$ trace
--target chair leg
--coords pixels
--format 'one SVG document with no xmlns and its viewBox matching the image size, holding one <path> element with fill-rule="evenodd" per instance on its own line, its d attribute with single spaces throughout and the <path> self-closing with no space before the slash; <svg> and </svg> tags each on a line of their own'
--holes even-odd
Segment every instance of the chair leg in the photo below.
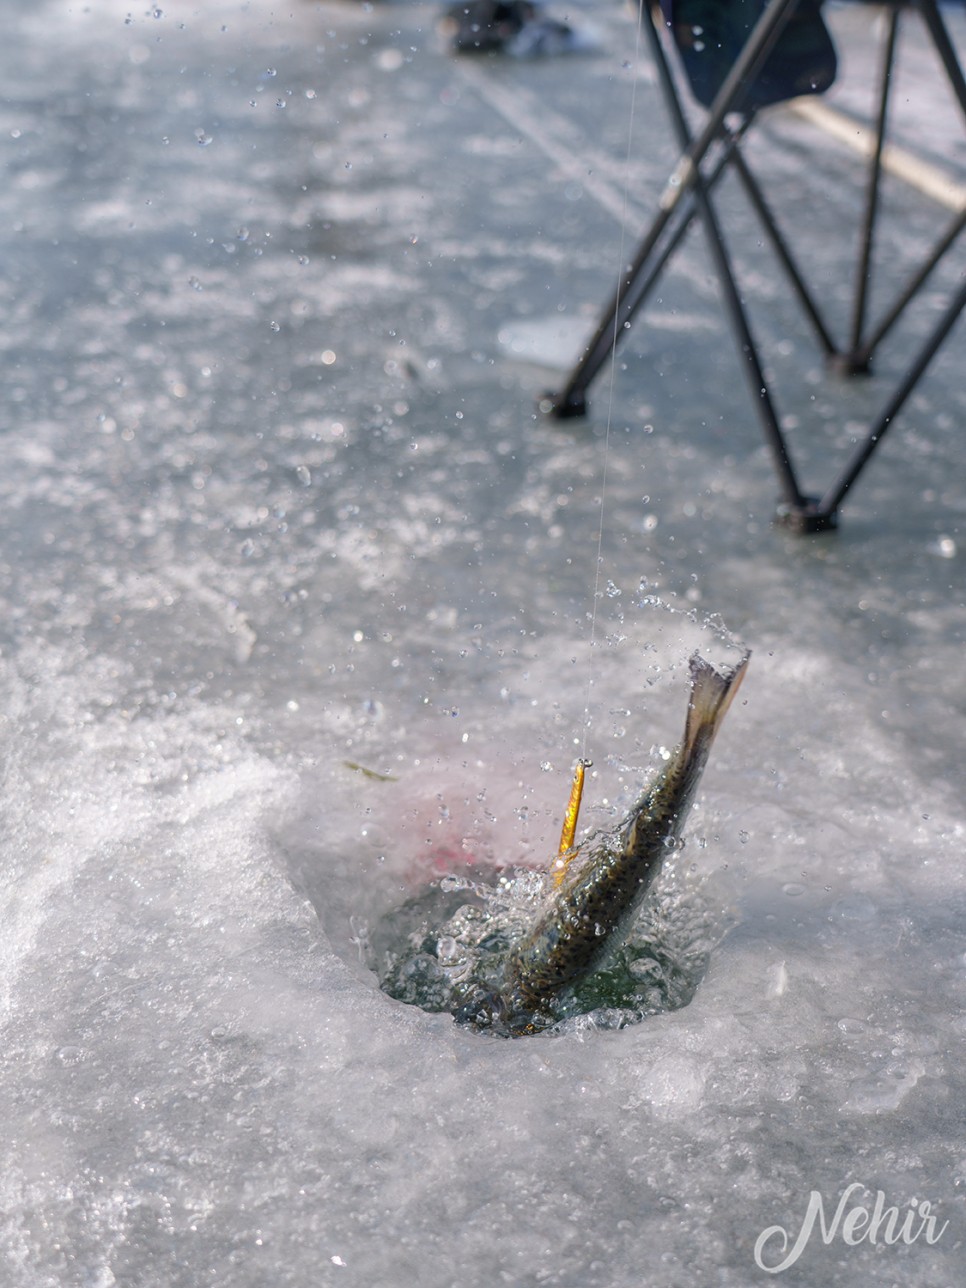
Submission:
<svg viewBox="0 0 966 1288">
<path fill-rule="evenodd" d="M 878 419 L 869 429 L 866 436 L 858 446 L 838 478 L 827 491 L 819 504 L 820 511 L 834 514 L 838 510 L 847 494 L 893 423 L 901 408 L 914 389 L 966 305 L 966 282 L 964 282 L 949 303 L 943 317 L 915 358 Z"/>
<path fill-rule="evenodd" d="M 787 514 L 803 515 L 813 512 L 813 505 L 801 492 L 793 462 L 779 425 L 776 410 L 763 369 L 757 345 L 734 276 L 727 248 L 713 207 L 704 185 L 699 181 L 695 189 L 695 196 L 711 254 L 721 286 L 725 304 L 752 399 L 777 472 L 784 497 L 784 509 Z"/>
<path fill-rule="evenodd" d="M 868 369 L 872 354 L 900 317 L 926 280 L 946 253 L 955 243 L 966 225 L 966 206 L 952 221 L 933 251 L 897 297 L 893 305 L 883 316 L 875 328 L 862 343 L 855 354 L 856 365 L 863 369 Z"/>
<path fill-rule="evenodd" d="M 942 62 L 952 89 L 966 120 L 966 81 L 960 63 L 939 12 L 936 0 L 914 0 L 930 33 L 936 51 Z"/>
<path fill-rule="evenodd" d="M 561 391 L 545 393 L 540 400 L 540 409 L 560 419 L 581 417 L 587 414 L 587 390 L 607 359 L 614 355 L 621 337 L 647 299 L 698 214 L 694 191 L 686 194 L 675 213 L 677 224 L 660 212 L 651 227 L 634 262 L 622 277 L 615 294 L 603 310 L 596 330 Z M 712 189 L 734 155 L 734 143 L 729 141 L 704 184 Z"/>
<path fill-rule="evenodd" d="M 724 128 L 725 116 L 737 109 L 743 78 L 754 77 L 798 0 L 772 0 L 713 104 L 702 131 L 692 140 L 654 20 L 646 28 L 682 155 L 662 195 L 657 213 L 628 273 L 624 275 L 583 357 L 574 367 L 562 392 L 540 400 L 543 408 L 560 418 L 585 414 L 587 389 L 607 357 L 615 353 L 618 343 L 696 216 L 702 223 L 755 408 L 784 494 L 775 521 L 797 532 L 816 532 L 836 527 L 839 508 L 966 305 L 966 284 L 961 285 L 894 391 L 878 420 L 872 425 L 837 478 L 820 499 L 806 496 L 800 488 L 794 464 L 781 429 L 711 196 L 718 179 L 731 162 L 827 355 L 850 374 L 868 370 L 872 353 L 966 225 L 966 211 L 961 211 L 872 334 L 864 337 L 890 87 L 898 32 L 898 6 L 894 5 L 882 58 L 877 142 L 868 182 L 848 352 L 840 355 L 738 145 L 751 117 L 736 134 Z M 966 82 L 934 0 L 913 0 L 921 11 L 966 119 Z M 701 165 L 716 142 L 722 150 L 709 174 L 702 173 Z"/>
<path fill-rule="evenodd" d="M 694 179 L 692 195 L 706 235 L 709 250 L 721 286 L 725 307 L 736 342 L 739 356 L 764 435 L 771 451 L 789 513 L 804 513 L 811 504 L 802 494 L 791 457 L 779 425 L 775 408 L 763 370 L 757 344 L 737 286 L 730 257 L 710 195 L 710 183 L 698 172 Z M 686 153 L 694 144 L 655 25 L 649 23 L 647 29 L 648 38 L 678 142 Z M 727 159 L 738 164 L 740 156 L 738 145 L 740 135 L 731 135 L 722 127 Z M 742 134 L 750 123 L 750 118 L 743 123 Z"/>
<path fill-rule="evenodd" d="M 828 359 L 834 358 L 838 350 L 813 295 L 807 286 L 788 245 L 778 226 L 774 216 L 755 177 L 740 150 L 736 149 L 734 156 L 735 168 L 750 203 L 757 214 L 762 227 L 772 246 L 806 315 L 811 323 L 821 348 Z"/>
<path fill-rule="evenodd" d="M 635 277 L 650 270 L 648 264 L 681 201 L 692 192 L 700 176 L 699 167 L 720 135 L 725 116 L 734 110 L 745 83 L 750 83 L 764 63 L 799 0 L 771 0 L 720 89 L 701 132 L 684 154 L 670 177 L 660 200 L 657 214 L 642 243 L 629 275 L 623 279 L 614 298 L 605 310 L 598 327 L 583 356 L 574 367 L 562 391 L 541 398 L 541 407 L 560 419 L 584 415 L 586 411 L 586 391 L 617 342 L 628 319 L 624 304 L 636 292 Z M 656 36 L 653 19 L 648 15 L 645 28 Z"/>
<path fill-rule="evenodd" d="M 875 225 L 878 208 L 884 143 L 899 21 L 899 5 L 893 5 L 890 10 L 888 31 L 884 45 L 880 72 L 876 140 L 871 162 L 861 234 L 860 248 L 848 350 L 835 364 L 844 374 L 866 374 L 870 368 L 869 354 L 864 352 L 860 358 L 868 295 L 871 280 Z"/>
<path fill-rule="evenodd" d="M 873 243 L 886 133 L 890 90 L 897 43 L 900 3 L 893 6 L 880 66 L 876 146 L 871 161 L 848 352 L 832 363 L 844 374 L 868 374 L 876 349 L 901 316 L 926 280 L 958 238 L 966 223 L 966 210 L 959 212 L 877 323 L 866 332 L 868 292 L 871 285 Z M 966 122 L 966 81 L 935 0 L 912 0 L 921 15 Z"/>
</svg>

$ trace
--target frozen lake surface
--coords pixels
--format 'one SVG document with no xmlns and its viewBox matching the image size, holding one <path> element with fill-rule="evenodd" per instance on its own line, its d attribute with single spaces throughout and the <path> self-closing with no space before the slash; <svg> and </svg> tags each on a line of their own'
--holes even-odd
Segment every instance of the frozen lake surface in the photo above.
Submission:
<svg viewBox="0 0 966 1288">
<path fill-rule="evenodd" d="M 162 0 L 158 8 L 42 0 L 6 16 L 0 109 L 4 398 L 0 506 L 3 846 L 0 1282 L 7 1288 L 249 1288 L 729 1285 L 774 1281 L 754 1264 L 755 1240 L 776 1223 L 795 1236 L 814 1190 L 832 1214 L 841 1194 L 938 1215 L 936 1240 L 812 1239 L 779 1283 L 947 1288 L 966 1272 L 966 821 L 963 806 L 966 452 L 962 329 L 955 331 L 847 505 L 838 535 L 802 541 L 769 528 L 775 488 L 698 244 L 629 339 L 587 422 L 547 423 L 533 405 L 615 281 L 625 187 L 631 241 L 673 159 L 651 70 L 634 62 L 634 21 L 622 8 L 581 10 L 602 37 L 598 55 L 536 64 L 454 60 L 436 32 L 437 6 Z M 585 1024 L 519 1041 L 488 1039 L 382 994 L 363 958 L 369 928 L 428 880 L 463 864 L 544 862 L 554 852 L 575 756 L 590 754 L 585 824 L 610 823 L 681 731 L 689 652 L 719 642 L 725 627 L 754 651 L 748 677 L 715 747 L 683 852 L 662 886 L 672 916 L 701 906 L 719 934 L 692 1003 L 617 1032 Z M 795 445 L 821 482 L 881 393 L 879 378 L 843 390 L 827 381 L 737 213 L 738 242 L 789 399 Z M 841 230 L 860 208 L 851 156 L 777 115 L 754 146 L 782 180 L 833 309 L 849 307 Z M 938 216 L 919 193 L 890 188 L 889 263 L 914 252 Z M 908 91 L 910 143 L 941 114 L 924 75 Z M 859 66 L 866 55 L 856 7 L 831 13 Z M 940 147 L 926 149 L 963 181 L 963 134 Z M 846 85 L 831 97 L 858 111 Z"/>
</svg>

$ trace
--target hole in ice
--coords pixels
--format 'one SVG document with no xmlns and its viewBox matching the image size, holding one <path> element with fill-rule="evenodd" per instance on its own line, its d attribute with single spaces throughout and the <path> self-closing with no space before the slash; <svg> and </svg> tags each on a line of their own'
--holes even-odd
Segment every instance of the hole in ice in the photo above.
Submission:
<svg viewBox="0 0 966 1288">
<path fill-rule="evenodd" d="M 621 1028 L 690 1004 L 729 922 L 727 893 L 712 865 L 685 861 L 675 836 L 630 928 L 612 921 L 602 964 L 580 928 L 574 951 L 594 972 L 576 983 L 545 982 L 531 989 L 544 942 L 554 940 L 551 858 L 555 855 L 572 767 L 560 757 L 561 728 L 579 728 L 579 693 L 554 722 L 534 700 L 537 694 L 569 695 L 558 680 L 571 643 L 546 644 L 518 678 L 500 654 L 488 688 L 477 693 L 461 683 L 463 651 L 454 645 L 452 690 L 441 687 L 430 704 L 416 707 L 428 723 L 410 727 L 417 757 L 394 742 L 395 722 L 381 706 L 346 707 L 339 728 L 342 755 L 326 788 L 313 781 L 304 816 L 285 837 L 292 876 L 314 906 L 327 939 L 360 980 L 405 1004 L 505 1036 L 555 1029 Z M 599 754 L 582 807 L 586 823 L 574 864 L 593 863 L 602 839 L 611 853 L 644 786 L 668 766 L 653 738 L 681 732 L 695 648 L 713 666 L 735 667 L 739 647 L 716 622 L 670 611 L 642 586 L 639 594 L 602 594 L 593 686 Z M 516 704 L 494 695 L 496 685 L 520 687 Z M 496 702 L 502 715 L 497 733 L 486 735 Z M 566 972 L 566 952 L 561 952 L 551 970 Z M 476 678 L 482 663 L 472 654 Z"/>
<path fill-rule="evenodd" d="M 382 916 L 369 930 L 364 946 L 365 958 L 384 992 L 397 1000 L 433 1012 L 450 1012 L 459 1020 L 472 1020 L 475 1006 L 500 993 L 510 951 L 527 932 L 552 886 L 548 875 L 528 869 L 490 868 L 440 877 Z M 669 863 L 625 943 L 616 952 L 608 965 L 554 1001 L 547 1012 L 517 1015 L 510 1022 L 495 1016 L 486 1027 L 501 1036 L 587 1025 L 603 1029 L 619 1029 L 661 1013 L 681 1009 L 691 1001 L 705 973 L 714 943 L 721 933 L 720 918 L 700 892 L 688 888 Z"/>
</svg>

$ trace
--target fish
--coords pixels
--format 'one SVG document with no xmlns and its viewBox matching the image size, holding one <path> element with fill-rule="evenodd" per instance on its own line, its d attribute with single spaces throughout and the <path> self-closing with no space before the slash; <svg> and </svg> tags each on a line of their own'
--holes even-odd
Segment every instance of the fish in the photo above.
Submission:
<svg viewBox="0 0 966 1288">
<path fill-rule="evenodd" d="M 531 928 L 509 953 L 500 989 L 466 1001 L 454 1015 L 458 1022 L 512 1037 L 539 1031 L 555 1021 L 555 1005 L 586 978 L 606 967 L 622 946 L 666 857 L 680 846 L 681 835 L 719 727 L 746 673 L 751 652 L 746 651 L 735 667 L 720 671 L 696 652 L 689 660 L 690 692 L 684 735 L 681 743 L 614 832 L 588 840 L 585 854 L 572 853 L 563 867 L 558 857 L 552 868 L 555 887 Z"/>
</svg>

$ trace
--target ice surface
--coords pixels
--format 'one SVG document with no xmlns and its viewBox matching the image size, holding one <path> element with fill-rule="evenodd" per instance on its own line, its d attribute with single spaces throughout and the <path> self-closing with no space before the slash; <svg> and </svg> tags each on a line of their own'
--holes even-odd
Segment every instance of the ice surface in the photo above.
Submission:
<svg viewBox="0 0 966 1288">
<path fill-rule="evenodd" d="M 612 287 L 621 249 L 610 195 L 627 153 L 633 23 L 623 11 L 594 11 L 606 38 L 598 58 L 462 67 L 436 37 L 436 6 L 164 0 L 156 7 L 51 0 L 8 13 L 3 48 L 0 334 L 7 380 L 0 475 L 2 828 L 0 1278 L 4 1288 L 541 1285 L 612 1288 L 755 1283 L 754 1240 L 770 1224 L 798 1227 L 813 1189 L 830 1205 L 854 1181 L 901 1207 L 926 1198 L 950 1224 L 936 1244 L 812 1243 L 782 1283 L 946 1285 L 963 1281 L 966 955 L 962 728 L 966 715 L 961 334 L 955 332 L 849 503 L 838 535 L 805 543 L 769 529 L 773 487 L 700 251 L 667 282 L 653 331 L 640 322 L 587 424 L 542 422 L 532 410 L 543 373 L 505 353 L 500 328 L 588 314 Z M 585 825 L 610 820 L 679 731 L 690 649 L 718 638 L 712 614 L 755 651 L 749 675 L 717 743 L 690 826 L 685 874 L 731 925 L 690 1005 L 622 1031 L 492 1042 L 381 994 L 361 955 L 367 926 L 453 862 L 541 862 L 555 847 L 574 757 L 590 754 Z M 879 382 L 830 389 L 767 270 L 751 279 L 799 425 L 790 430 L 817 474 L 849 444 Z M 781 175 L 835 308 L 848 297 L 834 234 L 859 207 L 847 156 L 807 150 L 801 123 L 774 121 L 756 146 Z M 665 178 L 670 152 L 656 89 L 645 69 L 637 81 L 630 211 L 640 212 Z M 886 258 L 899 262 L 936 214 L 917 195 L 899 190 Z M 816 166 L 824 203 L 808 215 L 804 181 Z M 739 255 L 753 265 L 754 233 L 738 220 Z M 511 120 L 527 104 L 540 108 L 539 130 Z"/>
<path fill-rule="evenodd" d="M 531 322 L 506 326 L 499 331 L 498 339 L 512 357 L 567 372 L 580 356 L 587 339 L 588 319 L 552 317 Z"/>
</svg>

